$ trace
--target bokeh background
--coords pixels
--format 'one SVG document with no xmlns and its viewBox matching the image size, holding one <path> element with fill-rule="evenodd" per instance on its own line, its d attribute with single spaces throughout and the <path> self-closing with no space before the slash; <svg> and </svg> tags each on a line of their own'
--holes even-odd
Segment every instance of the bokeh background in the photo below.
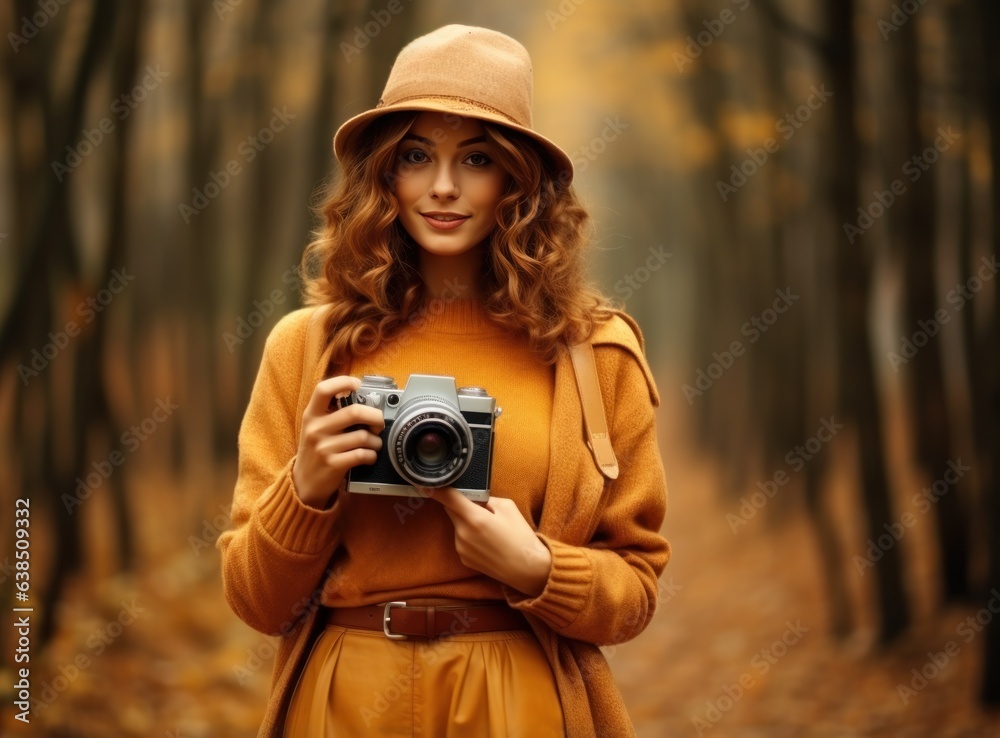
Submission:
<svg viewBox="0 0 1000 738">
<path fill-rule="evenodd" d="M 236 620 L 222 599 L 216 538 L 229 524 L 237 430 L 269 329 L 299 303 L 299 257 L 311 230 L 316 189 L 333 173 L 331 138 L 340 121 L 375 104 L 396 52 L 413 37 L 450 21 L 492 27 L 520 38 L 534 58 L 536 127 L 572 153 L 579 190 L 594 216 L 592 274 L 640 321 L 663 400 L 657 420 L 670 492 L 664 531 L 674 549 L 651 626 L 631 643 L 605 649 L 641 736 L 1000 736 L 1000 542 L 1000 377 L 997 284 L 1000 141 L 1000 16 L 995 2 L 944 0 L 545 0 L 481 4 L 410 0 L 2 0 L 0 9 L 0 317 L 0 661 L 3 731 L 36 736 L 251 736 L 263 713 L 274 643 Z M 14 606 L 31 605 L 31 724 L 13 717 Z M 28 603 L 16 602 L 16 499 L 30 499 L 30 586 Z"/>
</svg>

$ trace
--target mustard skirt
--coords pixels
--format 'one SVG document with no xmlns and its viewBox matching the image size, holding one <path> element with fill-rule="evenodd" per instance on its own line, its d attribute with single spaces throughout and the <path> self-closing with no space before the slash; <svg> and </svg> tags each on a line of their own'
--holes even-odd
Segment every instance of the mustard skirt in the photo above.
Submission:
<svg viewBox="0 0 1000 738">
<path fill-rule="evenodd" d="M 367 738 L 371 736 L 455 738 L 565 738 L 565 728 L 555 680 L 542 648 L 531 629 L 456 634 L 436 640 L 412 639 L 391 641 L 379 632 L 327 624 L 318 636 L 293 695 L 286 721 L 285 738 Z"/>
</svg>

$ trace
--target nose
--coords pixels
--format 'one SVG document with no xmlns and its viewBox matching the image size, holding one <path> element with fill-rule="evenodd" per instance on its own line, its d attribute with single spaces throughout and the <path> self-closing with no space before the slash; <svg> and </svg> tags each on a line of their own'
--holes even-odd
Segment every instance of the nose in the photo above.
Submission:
<svg viewBox="0 0 1000 738">
<path fill-rule="evenodd" d="M 458 179 L 452 171 L 450 166 L 446 163 L 441 164 L 443 165 L 438 166 L 433 180 L 431 184 L 431 196 L 438 199 L 450 199 L 459 197 L 459 188 Z"/>
</svg>

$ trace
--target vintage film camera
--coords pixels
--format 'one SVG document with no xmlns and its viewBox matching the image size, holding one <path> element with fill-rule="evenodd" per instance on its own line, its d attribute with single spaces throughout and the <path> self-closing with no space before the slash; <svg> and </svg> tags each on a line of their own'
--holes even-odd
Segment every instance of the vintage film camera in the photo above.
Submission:
<svg viewBox="0 0 1000 738">
<path fill-rule="evenodd" d="M 411 374 L 402 392 L 392 378 L 378 375 L 364 375 L 359 389 L 336 401 L 338 409 L 357 402 L 382 411 L 385 427 L 381 434 L 383 445 L 373 465 L 361 464 L 351 469 L 347 478 L 348 492 L 403 496 L 420 496 L 414 486 L 433 487 L 452 486 L 474 502 L 487 502 L 489 495 L 495 420 L 502 414 L 494 399 L 479 387 L 458 387 L 454 377 L 433 375 Z"/>
</svg>

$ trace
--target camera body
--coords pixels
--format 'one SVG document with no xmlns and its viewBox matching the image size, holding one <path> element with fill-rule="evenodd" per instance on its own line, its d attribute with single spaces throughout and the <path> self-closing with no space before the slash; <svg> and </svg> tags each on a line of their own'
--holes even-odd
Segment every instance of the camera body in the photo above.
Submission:
<svg viewBox="0 0 1000 738">
<path fill-rule="evenodd" d="M 393 378 L 377 375 L 363 375 L 361 388 L 338 400 L 338 408 L 357 403 L 382 411 L 385 426 L 381 434 L 383 445 L 373 465 L 362 464 L 350 469 L 346 482 L 348 491 L 355 493 L 406 496 L 420 496 L 413 484 L 428 487 L 452 486 L 473 501 L 486 502 L 489 498 L 495 420 L 502 414 L 494 399 L 479 387 L 458 387 L 455 378 L 447 376 L 411 374 L 403 390 L 399 390 Z"/>
</svg>

